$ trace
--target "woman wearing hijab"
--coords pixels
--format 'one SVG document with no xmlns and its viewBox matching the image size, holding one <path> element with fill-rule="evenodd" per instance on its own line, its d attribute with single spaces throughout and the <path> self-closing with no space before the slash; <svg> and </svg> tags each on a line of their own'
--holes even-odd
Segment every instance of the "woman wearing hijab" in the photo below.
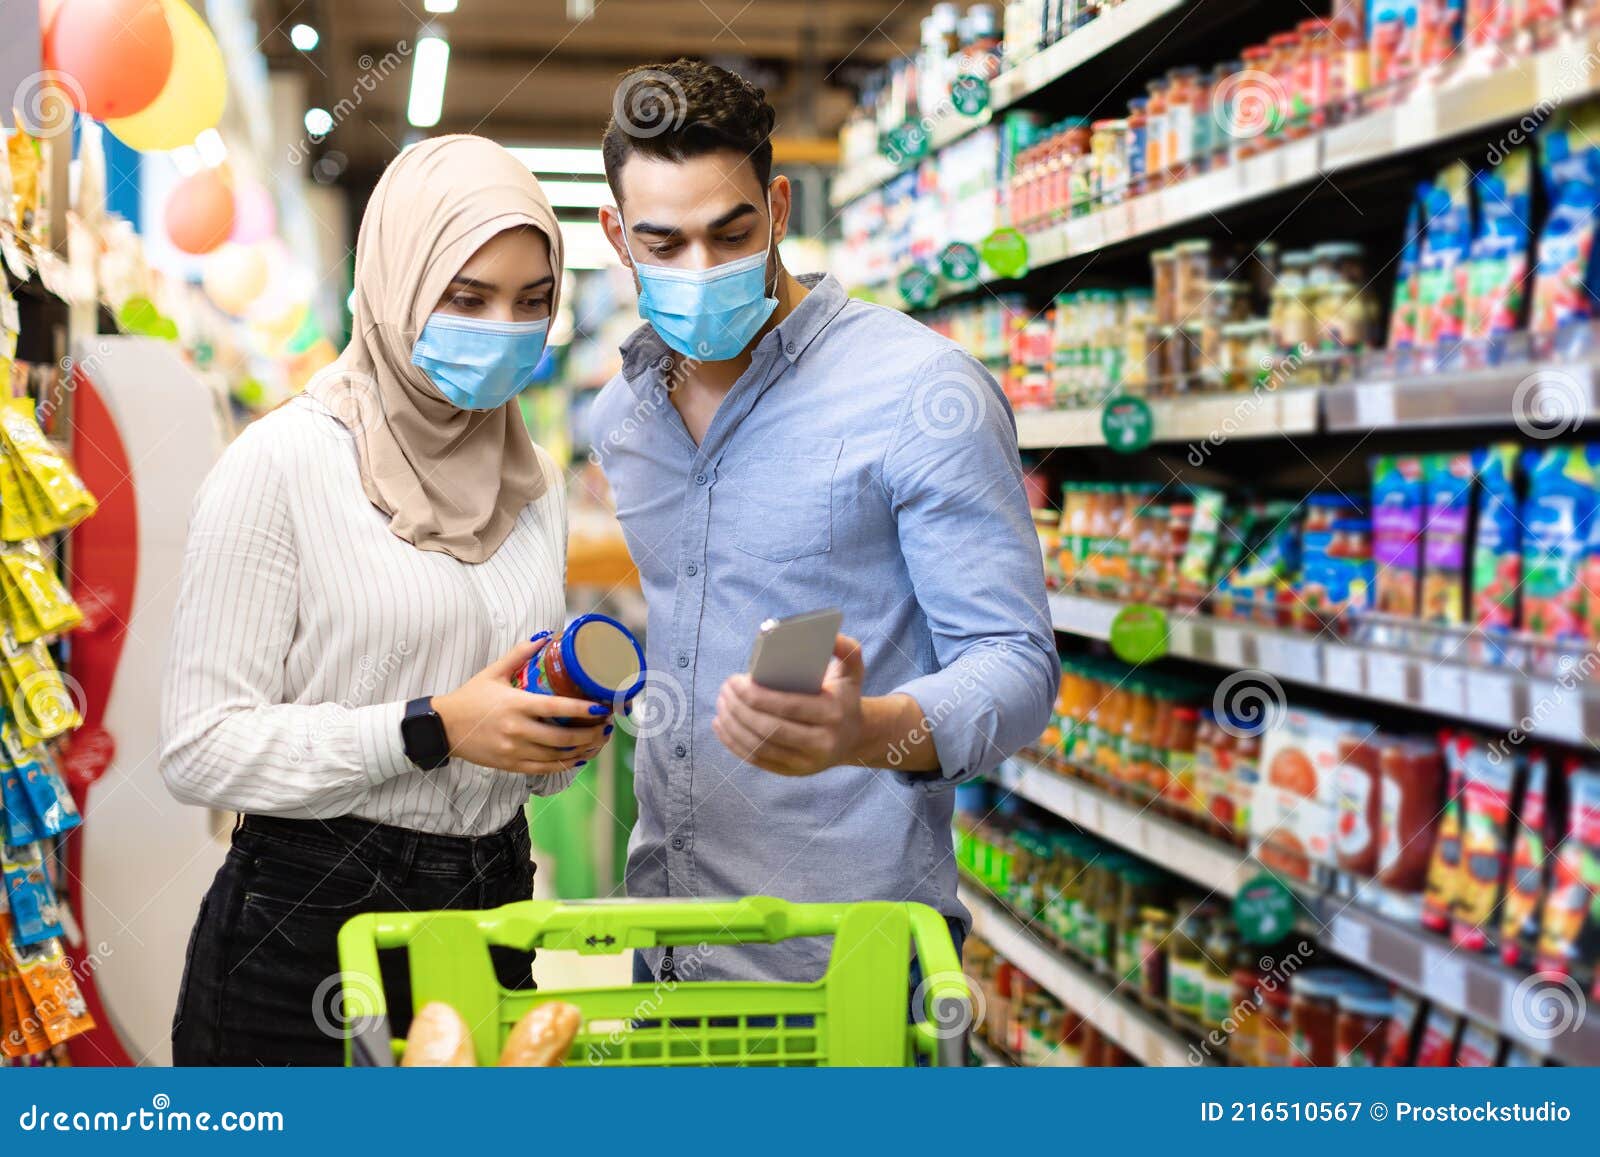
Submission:
<svg viewBox="0 0 1600 1157">
<path fill-rule="evenodd" d="M 532 869 L 524 806 L 529 795 L 561 791 L 609 733 L 608 707 L 521 692 L 510 680 L 563 619 L 566 525 L 562 480 L 552 460 L 532 442 L 514 400 L 540 358 L 562 280 L 562 238 L 537 180 L 499 145 L 475 136 L 434 138 L 401 153 L 382 176 L 364 214 L 356 254 L 353 337 L 340 358 L 298 397 L 250 425 L 228 449 L 201 489 L 193 513 L 164 691 L 161 769 L 169 789 L 182 801 L 240 813 L 227 858 L 199 908 L 172 1030 L 176 1064 L 341 1064 L 336 932 L 358 912 L 492 907 L 532 895 Z M 506 987 L 531 986 L 531 954 L 496 951 L 496 969 Z M 384 983 L 392 1015 L 410 1011 L 403 969 L 386 962 Z"/>
</svg>

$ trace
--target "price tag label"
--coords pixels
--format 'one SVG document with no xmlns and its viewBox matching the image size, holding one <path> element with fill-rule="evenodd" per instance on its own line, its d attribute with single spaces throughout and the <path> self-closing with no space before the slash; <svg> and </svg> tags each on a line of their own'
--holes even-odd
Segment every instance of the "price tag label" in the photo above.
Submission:
<svg viewBox="0 0 1600 1157">
<path fill-rule="evenodd" d="M 1260 652 L 1262 666 L 1276 671 L 1285 678 L 1303 682 L 1316 683 L 1321 681 L 1319 650 L 1316 644 L 1309 640 L 1285 636 L 1276 636 L 1273 643 L 1275 667 L 1268 667 L 1265 651 Z M 1265 645 L 1267 637 L 1263 636 L 1258 641 L 1258 648 Z"/>
<path fill-rule="evenodd" d="M 1497 671 L 1469 670 L 1466 676 L 1465 705 L 1477 720 L 1508 728 L 1516 725 L 1518 719 L 1513 695 L 1514 686 L 1510 676 Z"/>
<path fill-rule="evenodd" d="M 1190 627 L 1188 654 L 1198 661 L 1207 662 L 1213 661 L 1215 657 L 1214 631 L 1208 624 L 1194 623 Z"/>
<path fill-rule="evenodd" d="M 1357 694 L 1364 694 L 1363 657 L 1362 652 L 1342 644 L 1331 643 L 1322 647 L 1323 669 L 1326 684 L 1331 688 Z"/>
<path fill-rule="evenodd" d="M 1530 701 L 1527 714 L 1535 720 L 1540 734 L 1580 744 L 1585 742 L 1583 723 L 1583 692 L 1581 682 L 1568 689 L 1552 681 L 1540 681 L 1529 685 Z"/>
<path fill-rule="evenodd" d="M 1371 926 L 1362 921 L 1346 914 L 1340 914 L 1334 918 L 1332 925 L 1333 948 L 1337 952 L 1356 962 L 1365 962 L 1371 959 Z"/>
<path fill-rule="evenodd" d="M 1411 670 L 1410 660 L 1403 656 L 1392 652 L 1373 651 L 1366 654 L 1366 692 L 1373 697 L 1395 703 L 1406 704 L 1411 702 L 1409 674 Z"/>
<path fill-rule="evenodd" d="M 1355 387 L 1353 391 L 1356 425 L 1365 428 L 1380 428 L 1392 425 L 1395 420 L 1395 397 L 1394 386 L 1390 383 L 1377 383 Z"/>
<path fill-rule="evenodd" d="M 1466 693 L 1466 673 L 1463 668 L 1448 664 L 1442 664 L 1437 666 L 1425 666 L 1421 674 L 1422 704 L 1430 710 L 1453 716 L 1462 714 Z"/>
<path fill-rule="evenodd" d="M 1467 974 L 1466 961 L 1446 947 L 1428 945 L 1423 949 L 1421 965 L 1421 987 L 1438 1002 L 1458 1011 L 1467 1011 Z"/>
<path fill-rule="evenodd" d="M 1243 639 L 1240 632 L 1230 627 L 1213 627 L 1213 658 L 1218 664 L 1238 668 L 1247 665 L 1243 654 Z"/>
</svg>

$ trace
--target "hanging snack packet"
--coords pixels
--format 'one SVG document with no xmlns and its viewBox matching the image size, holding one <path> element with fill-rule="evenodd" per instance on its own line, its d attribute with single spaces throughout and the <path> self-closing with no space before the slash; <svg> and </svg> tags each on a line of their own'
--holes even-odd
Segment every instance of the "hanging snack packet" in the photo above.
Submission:
<svg viewBox="0 0 1600 1157">
<path fill-rule="evenodd" d="M 1447 778 L 1446 798 L 1441 810 L 1424 892 L 1421 922 L 1424 927 L 1434 932 L 1446 932 L 1450 927 L 1452 912 L 1462 876 L 1462 794 L 1464 782 L 1462 745 L 1470 746 L 1470 740 L 1445 733 L 1441 738 L 1441 746 L 1445 759 Z"/>
<path fill-rule="evenodd" d="M 1515 833 L 1500 923 L 1500 955 L 1503 962 L 1514 967 L 1528 964 L 1536 951 L 1540 916 L 1549 877 L 1551 833 L 1549 827 L 1552 811 L 1548 806 L 1549 773 L 1548 760 L 1543 750 L 1530 752 L 1525 780 L 1515 819 Z"/>
<path fill-rule="evenodd" d="M 26 625 L 19 622 L 13 632 L 20 643 L 28 643 L 44 635 L 55 634 L 79 625 L 84 617 L 36 543 L 31 541 L 0 550 L 0 564 L 9 580 L 7 594 L 14 612 L 21 610 L 16 599 L 11 598 L 13 587 L 26 608 L 25 613 L 19 613 L 17 618 L 32 620 Z"/>
<path fill-rule="evenodd" d="M 0 764 L 0 802 L 3 806 L 4 824 L 0 829 L 0 843 L 21 846 L 46 838 L 39 819 L 35 814 L 24 784 L 20 770 L 7 760 Z"/>
<path fill-rule="evenodd" d="M 1472 563 L 1473 622 L 1480 629 L 1508 632 L 1517 628 L 1518 593 L 1521 585 L 1521 524 L 1518 512 L 1515 482 L 1518 447 L 1513 444 L 1498 444 L 1483 448 L 1475 454 L 1474 471 L 1479 484 L 1477 514 Z"/>
<path fill-rule="evenodd" d="M 15 925 L 14 941 L 19 947 L 37 943 L 48 938 L 62 935 L 57 902 L 46 873 L 40 845 L 36 843 L 20 848 L 8 845 L 0 846 L 0 869 L 3 873 L 6 895 Z"/>
<path fill-rule="evenodd" d="M 1426 492 L 1422 459 L 1413 456 L 1376 457 L 1372 461 L 1372 516 L 1376 609 L 1382 613 L 1411 617 L 1417 615 L 1420 604 L 1418 573 Z"/>
<path fill-rule="evenodd" d="M 4 1011 L 0 1018 L 5 1028 L 4 1036 L 0 1038 L 0 1055 L 15 1057 L 39 1055 L 49 1050 L 51 1043 L 33 1006 L 32 1000 L 19 968 L 13 940 L 14 926 L 10 915 L 0 908 L 0 1005 Z"/>
<path fill-rule="evenodd" d="M 87 1005 L 59 938 L 52 938 L 30 947 L 16 946 L 14 950 L 18 970 L 37 1019 L 50 1043 L 54 1046 L 95 1027 Z"/>
<path fill-rule="evenodd" d="M 1582 977 L 1584 970 L 1593 970 L 1600 957 L 1600 770 L 1581 766 L 1575 757 L 1568 762 L 1566 775 L 1567 821 L 1565 837 L 1555 851 L 1552 880 L 1541 923 L 1537 968 Z"/>
<path fill-rule="evenodd" d="M 32 516 L 10 455 L 0 446 L 0 539 L 9 542 L 21 541 L 35 536 Z"/>
<path fill-rule="evenodd" d="M 1424 181 L 1419 186 L 1408 212 L 1402 248 L 1398 259 L 1397 274 L 1393 292 L 1388 345 L 1391 350 L 1411 349 L 1417 344 L 1419 280 L 1420 260 L 1426 220 L 1425 210 L 1431 185 Z"/>
<path fill-rule="evenodd" d="M 81 824 L 81 815 L 53 761 L 38 758 L 16 763 L 16 770 L 40 829 L 45 836 L 58 836 Z"/>
<path fill-rule="evenodd" d="M 1419 266 L 1417 308 L 1417 344 L 1420 348 L 1455 347 L 1465 332 L 1466 261 L 1472 242 L 1471 170 L 1462 162 L 1443 169 L 1427 193 L 1424 209 L 1428 223 Z"/>
<path fill-rule="evenodd" d="M 96 501 L 58 450 L 46 439 L 35 418 L 32 398 L 13 398 L 0 405 L 0 438 L 10 452 L 24 486 L 32 482 L 43 501 L 43 512 L 52 525 L 49 531 L 42 531 L 40 535 L 70 528 L 94 513 L 97 508 Z"/>
<path fill-rule="evenodd" d="M 1538 243 L 1530 329 L 1535 333 L 1554 334 L 1573 323 L 1585 321 L 1593 315 L 1596 278 L 1595 219 L 1600 196 L 1600 157 L 1591 142 L 1597 127 L 1595 110 L 1587 110 L 1568 121 L 1547 126 L 1540 134 L 1541 170 L 1550 204 Z"/>
<path fill-rule="evenodd" d="M 1489 946 L 1506 876 L 1512 830 L 1514 793 L 1521 770 L 1521 758 L 1491 760 L 1487 746 L 1478 740 L 1464 740 L 1461 857 L 1462 867 L 1452 908 L 1452 943 L 1468 951 L 1481 952 Z"/>
<path fill-rule="evenodd" d="M 1427 513 L 1423 539 L 1422 616 L 1425 621 L 1453 625 L 1466 620 L 1466 581 L 1468 530 L 1473 480 L 1472 456 L 1468 451 L 1429 455 L 1424 461 Z"/>
<path fill-rule="evenodd" d="M 1528 148 L 1519 148 L 1509 153 L 1498 167 L 1474 175 L 1480 227 L 1471 248 L 1467 279 L 1466 336 L 1469 340 L 1491 343 L 1521 329 L 1527 280 L 1529 276 L 1531 177 L 1531 162 Z"/>
<path fill-rule="evenodd" d="M 1595 473 L 1583 446 L 1565 445 L 1530 451 L 1524 456 L 1529 489 L 1523 509 L 1523 628 L 1547 640 L 1578 640 L 1584 636 L 1584 592 L 1580 572 L 1584 549 L 1600 497 L 1597 493 Z"/>
<path fill-rule="evenodd" d="M 16 644 L 5 631 L 0 633 L 0 685 L 12 717 L 26 742 L 37 743 L 55 738 L 82 725 L 83 719 L 63 678 L 44 644 L 37 640 L 27 644 Z"/>
</svg>

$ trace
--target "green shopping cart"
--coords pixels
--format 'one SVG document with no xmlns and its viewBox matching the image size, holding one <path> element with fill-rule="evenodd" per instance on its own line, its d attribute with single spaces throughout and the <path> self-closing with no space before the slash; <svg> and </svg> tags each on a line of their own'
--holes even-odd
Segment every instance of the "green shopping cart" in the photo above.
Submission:
<svg viewBox="0 0 1600 1157">
<path fill-rule="evenodd" d="M 889 1066 L 965 1064 L 970 1013 L 969 992 L 944 918 L 927 905 L 907 903 L 802 904 L 762 896 L 726 901 L 525 901 L 486 911 L 363 914 L 345 924 L 339 936 L 343 1007 L 348 1024 L 347 1063 L 356 1066 L 394 1065 L 404 1046 L 390 1031 L 378 960 L 379 949 L 406 949 L 414 1008 L 438 1000 L 454 1007 L 472 1027 L 478 1064 L 494 1065 L 514 1023 L 539 1004 L 559 998 L 579 1008 L 584 1019 L 566 1063 L 602 1066 Z M 816 983 L 684 980 L 566 991 L 510 991 L 500 987 L 491 964 L 489 947 L 575 951 L 589 955 L 656 947 L 770 943 L 822 934 L 834 937 L 828 968 Z M 913 947 L 924 978 L 914 995 L 909 992 Z M 908 1024 L 909 999 L 918 999 L 923 1019 Z"/>
</svg>

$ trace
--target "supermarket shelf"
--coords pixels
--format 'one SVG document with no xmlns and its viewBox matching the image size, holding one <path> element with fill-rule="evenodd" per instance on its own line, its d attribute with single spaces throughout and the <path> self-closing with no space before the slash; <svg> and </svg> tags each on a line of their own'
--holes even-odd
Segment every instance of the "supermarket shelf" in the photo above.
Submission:
<svg viewBox="0 0 1600 1157">
<path fill-rule="evenodd" d="M 883 185 L 901 173 L 915 167 L 912 163 L 897 164 L 879 153 L 867 161 L 839 170 L 832 179 L 829 189 L 829 204 L 836 210 Z M 936 152 L 991 122 L 993 112 L 986 110 L 978 116 L 966 116 L 952 107 L 940 110 L 940 114 L 933 118 L 929 130 L 929 154 Z"/>
<path fill-rule="evenodd" d="M 1027 759 L 1015 757 L 1002 766 L 998 776 L 999 785 L 1075 825 L 1230 898 L 1259 869 L 1241 850 L 1067 777 Z"/>
<path fill-rule="evenodd" d="M 1573 1004 L 1576 1025 L 1559 1032 L 1543 1032 L 1536 1029 L 1551 1009 L 1540 1009 L 1540 998 L 1565 1001 L 1572 995 L 1546 974 L 1527 975 L 1507 968 L 1488 958 L 1453 948 L 1445 939 L 1391 921 L 1351 904 L 1348 899 L 1327 895 L 1301 895 L 1310 912 L 1325 931 L 1318 934 L 1318 943 L 1340 956 L 1407 989 L 1426 995 L 1431 1002 L 1480 1022 L 1538 1055 L 1571 1065 L 1600 1066 L 1600 1017 L 1581 1003 Z"/>
<path fill-rule="evenodd" d="M 1514 409 L 1529 415 L 1547 413 L 1574 427 L 1600 412 L 1594 363 L 1561 361 L 1552 363 L 1522 362 L 1512 366 L 1460 372 L 1441 372 L 1408 380 L 1364 382 L 1322 391 L 1323 428 L 1331 432 L 1366 431 L 1376 429 L 1508 425 L 1514 420 Z"/>
<path fill-rule="evenodd" d="M 1585 744 L 1589 735 L 1600 735 L 1600 699 L 1580 680 L 1531 677 L 1514 670 L 1486 668 L 1384 647 L 1354 645 L 1324 637 L 1246 624 L 1175 615 L 1170 620 L 1169 656 L 1236 670 L 1253 669 L 1284 680 L 1502 729 L 1524 728 L 1531 735 L 1566 743 Z M 1056 592 L 1049 597 L 1055 630 L 1088 638 L 1109 639 L 1111 622 L 1123 603 Z"/>
<path fill-rule="evenodd" d="M 973 914 L 973 930 L 1006 958 L 1142 1063 L 1153 1066 L 1181 1067 L 1191 1065 L 1190 1044 L 1182 1035 L 1115 991 L 1110 982 L 1048 947 L 990 899 L 979 896 L 964 882 L 960 888 L 960 898 Z"/>
<path fill-rule="evenodd" d="M 1107 12 L 1031 57 L 1016 68 L 1001 73 L 991 84 L 991 105 L 996 108 L 1007 107 L 1070 73 L 1119 42 L 1141 33 L 1158 19 L 1193 2 L 1189 0 L 1126 0 L 1120 6 Z"/>
<path fill-rule="evenodd" d="M 1233 393 L 1151 401 L 1153 442 L 1162 443 L 1204 442 L 1225 429 L 1232 440 L 1315 433 L 1318 427 L 1318 394 L 1317 390 L 1286 390 L 1280 393 Z M 1046 411 L 1021 411 L 1016 415 L 1020 448 L 1028 449 L 1105 445 L 1099 408 Z"/>
</svg>

